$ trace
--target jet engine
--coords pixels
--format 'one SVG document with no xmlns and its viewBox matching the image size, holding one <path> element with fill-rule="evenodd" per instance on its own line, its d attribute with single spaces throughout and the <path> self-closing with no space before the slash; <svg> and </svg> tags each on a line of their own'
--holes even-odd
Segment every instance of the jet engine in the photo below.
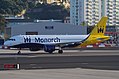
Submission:
<svg viewBox="0 0 119 79">
<path fill-rule="evenodd" d="M 46 52 L 53 53 L 54 50 L 55 52 L 55 45 L 44 45 L 44 51 Z"/>
</svg>

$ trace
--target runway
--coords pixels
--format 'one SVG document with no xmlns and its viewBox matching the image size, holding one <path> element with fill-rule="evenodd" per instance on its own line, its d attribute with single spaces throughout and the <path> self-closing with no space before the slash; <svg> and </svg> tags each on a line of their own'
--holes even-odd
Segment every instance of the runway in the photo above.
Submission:
<svg viewBox="0 0 119 79">
<path fill-rule="evenodd" d="M 69 69 L 48 69 L 32 70 L 27 70 L 11 71 L 1 71 L 0 74 L 0 79 L 119 79 L 119 71 L 109 70 L 102 70 L 88 69 L 76 68 L 73 68 Z"/>
<path fill-rule="evenodd" d="M 119 77 L 119 62 L 119 49 L 105 49 L 95 49 L 91 50 L 87 49 L 79 50 L 64 50 L 64 53 L 62 54 L 58 54 L 57 51 L 53 54 L 44 53 L 43 51 L 31 52 L 27 50 L 22 50 L 22 54 L 18 55 L 16 52 L 18 51 L 16 50 L 6 50 L 0 49 L 0 79 L 4 79 L 2 78 L 9 79 L 48 79 L 87 79 L 118 79 Z M 6 65 L 10 65 L 9 66 L 9 68 L 6 68 Z M 19 70 L 16 66 L 19 65 Z M 17 65 L 15 66 L 10 66 L 11 65 Z M 13 67 L 15 68 L 10 68 Z M 8 71 L 3 71 L 6 70 Z"/>
<path fill-rule="evenodd" d="M 112 70 L 119 70 L 119 51 L 118 49 L 114 50 L 107 50 L 101 49 L 103 50 L 64 50 L 64 53 L 62 54 L 57 54 L 56 52 L 53 54 L 44 53 L 43 51 L 33 52 L 31 52 L 27 50 L 22 50 L 22 54 L 21 55 L 17 55 L 17 50 L 1 50 L 0 53 L 0 69 L 2 70 L 6 69 L 4 67 L 5 64 L 18 64 L 20 65 L 20 69 L 51 69 L 68 68 L 80 68 L 97 69 L 103 69 L 107 70 L 105 69 Z"/>
</svg>

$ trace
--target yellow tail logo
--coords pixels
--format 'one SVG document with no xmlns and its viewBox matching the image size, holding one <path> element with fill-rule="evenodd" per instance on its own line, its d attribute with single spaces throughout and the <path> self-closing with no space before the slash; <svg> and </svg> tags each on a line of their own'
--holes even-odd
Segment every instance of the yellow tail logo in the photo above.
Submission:
<svg viewBox="0 0 119 79">
<path fill-rule="evenodd" d="M 97 29 L 98 33 L 104 33 L 104 26 L 102 27 L 103 26 L 98 27 L 97 25 Z"/>
<path fill-rule="evenodd" d="M 106 31 L 106 27 L 107 17 L 102 17 L 101 19 L 94 28 L 90 34 L 91 35 L 104 35 L 105 31 Z"/>
<path fill-rule="evenodd" d="M 104 34 L 106 30 L 106 27 L 107 17 L 102 17 L 101 20 L 96 24 L 98 25 L 95 25 L 94 29 L 92 31 L 89 36 L 80 46 L 84 46 L 97 43 L 102 42 L 109 39 L 110 37 L 109 36 L 105 36 Z"/>
</svg>

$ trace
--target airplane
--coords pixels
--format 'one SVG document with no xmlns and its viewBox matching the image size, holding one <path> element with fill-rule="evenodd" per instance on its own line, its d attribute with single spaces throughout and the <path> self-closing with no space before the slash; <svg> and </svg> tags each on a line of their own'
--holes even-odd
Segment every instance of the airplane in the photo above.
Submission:
<svg viewBox="0 0 119 79">
<path fill-rule="evenodd" d="M 6 41 L 5 41 L 4 45 L 12 48 L 17 48 L 19 49 L 18 54 L 22 53 L 19 51 L 23 48 L 29 48 L 31 52 L 32 51 L 37 51 L 43 49 L 45 52 L 52 53 L 56 50 L 56 47 L 58 47 L 58 53 L 61 53 L 59 54 L 63 53 L 63 48 L 68 47 L 73 47 L 84 46 L 93 44 L 98 43 L 100 43 L 110 39 L 110 36 L 105 36 L 104 34 L 106 30 L 106 26 L 107 18 L 105 15 L 104 17 L 102 17 L 100 21 L 96 24 L 98 25 L 95 25 L 91 33 L 87 35 L 20 35 L 14 36 L 9 39 Z"/>
</svg>

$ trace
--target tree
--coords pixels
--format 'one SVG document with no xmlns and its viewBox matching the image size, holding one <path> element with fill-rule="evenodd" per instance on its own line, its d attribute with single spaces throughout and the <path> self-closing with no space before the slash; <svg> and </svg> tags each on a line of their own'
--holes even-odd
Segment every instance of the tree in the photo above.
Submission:
<svg viewBox="0 0 119 79">
<path fill-rule="evenodd" d="M 0 16 L 0 29 L 1 33 L 0 34 L 4 33 L 5 25 L 6 27 L 6 22 L 5 18 L 1 15 Z"/>
<path fill-rule="evenodd" d="M 55 5 L 49 4 L 40 4 L 40 3 L 35 6 L 37 7 L 35 7 L 31 10 L 26 13 L 25 17 L 30 17 L 30 19 L 45 19 L 43 20 L 52 19 L 63 19 L 67 16 L 69 16 L 69 12 L 64 8 L 64 6 Z"/>
<path fill-rule="evenodd" d="M 12 15 L 16 15 L 22 11 L 22 10 L 27 9 L 28 9 L 28 4 L 27 0 L 0 0 L 0 14 L 5 14 L 3 15 L 7 14 L 8 16 L 8 14 Z"/>
<path fill-rule="evenodd" d="M 80 26 L 81 25 L 82 26 L 87 26 L 88 25 L 85 21 L 81 22 Z"/>
</svg>

